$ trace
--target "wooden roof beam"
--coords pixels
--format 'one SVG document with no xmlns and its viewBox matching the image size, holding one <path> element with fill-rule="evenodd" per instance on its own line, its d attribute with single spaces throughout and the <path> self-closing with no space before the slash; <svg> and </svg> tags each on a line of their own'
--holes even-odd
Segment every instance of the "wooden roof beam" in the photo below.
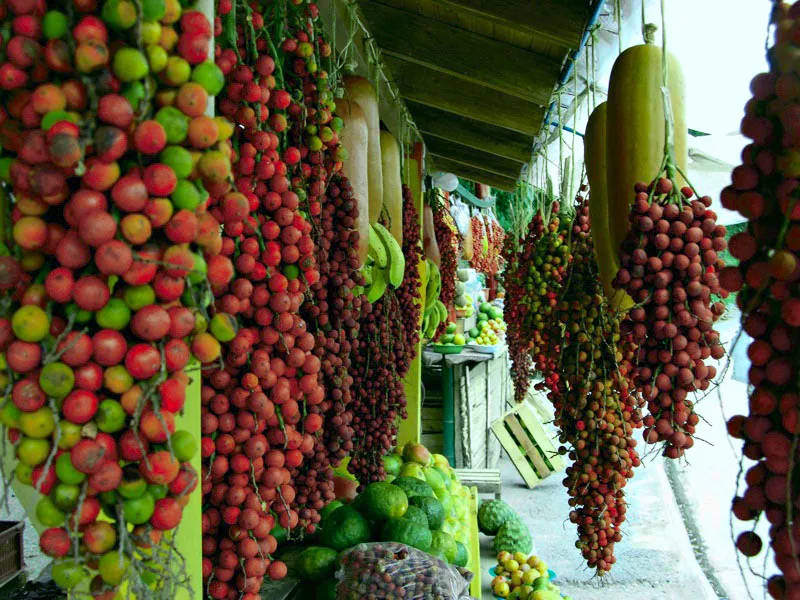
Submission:
<svg viewBox="0 0 800 600">
<path fill-rule="evenodd" d="M 553 84 L 557 79 L 561 66 L 557 61 L 520 48 L 371 0 L 362 0 L 358 3 L 384 55 L 393 56 L 518 98 L 543 104 L 549 103 Z"/>
<path fill-rule="evenodd" d="M 499 175 L 469 166 L 447 158 L 434 155 L 431 155 L 431 159 L 436 169 L 445 172 L 449 172 L 477 183 L 481 183 L 510 192 L 515 192 L 517 184 L 517 179 Z"/>
<path fill-rule="evenodd" d="M 463 164 L 510 178 L 516 178 L 521 171 L 522 163 L 500 157 L 466 146 L 429 135 L 425 135 L 425 141 L 426 147 L 431 154 L 451 159 Z"/>
<path fill-rule="evenodd" d="M 533 35 L 542 36 L 567 47 L 574 48 L 578 46 L 589 15 L 590 4 L 588 0 L 431 0 L 437 3 L 457 11 L 469 14 L 477 18 Z"/>
<path fill-rule="evenodd" d="M 472 119 L 439 110 L 408 100 L 406 104 L 419 130 L 423 133 L 473 148 L 483 150 L 487 153 L 524 163 L 529 162 L 532 152 L 533 137 L 497 127 Z"/>
<path fill-rule="evenodd" d="M 471 119 L 532 136 L 536 136 L 540 128 L 544 114 L 543 106 L 485 88 L 443 73 L 385 55 L 384 61 L 404 99 L 433 108 Z"/>
</svg>

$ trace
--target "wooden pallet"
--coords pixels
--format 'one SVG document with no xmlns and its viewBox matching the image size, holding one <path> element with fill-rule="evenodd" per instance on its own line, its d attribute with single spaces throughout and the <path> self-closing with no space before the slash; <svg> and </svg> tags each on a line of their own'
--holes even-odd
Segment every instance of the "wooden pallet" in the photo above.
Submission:
<svg viewBox="0 0 800 600">
<path fill-rule="evenodd" d="M 460 482 L 465 486 L 470 487 L 475 487 L 480 494 L 493 494 L 497 500 L 501 500 L 501 478 L 500 471 L 496 469 L 456 469 L 456 473 Z"/>
<path fill-rule="evenodd" d="M 528 403 L 523 402 L 513 408 L 492 424 L 492 430 L 509 456 L 528 487 L 532 489 L 548 476 L 565 468 L 564 462 L 557 452 L 555 445 Z"/>
</svg>

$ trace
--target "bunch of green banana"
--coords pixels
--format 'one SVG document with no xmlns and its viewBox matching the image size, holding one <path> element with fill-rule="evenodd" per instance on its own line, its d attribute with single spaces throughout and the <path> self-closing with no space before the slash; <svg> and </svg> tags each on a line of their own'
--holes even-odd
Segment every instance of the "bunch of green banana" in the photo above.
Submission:
<svg viewBox="0 0 800 600">
<path fill-rule="evenodd" d="M 405 271 L 405 257 L 399 244 L 387 229 L 379 223 L 370 226 L 367 264 L 362 269 L 367 280 L 366 287 L 367 298 L 372 304 L 380 299 L 386 291 L 387 285 L 397 289 L 402 283 Z"/>
<path fill-rule="evenodd" d="M 429 259 L 426 259 L 428 270 L 428 277 L 426 285 L 425 300 L 425 312 L 429 311 L 435 302 L 438 301 L 441 290 L 441 277 L 439 269 L 434 262 Z"/>
<path fill-rule="evenodd" d="M 425 338 L 429 339 L 433 338 L 440 324 L 440 323 L 448 321 L 448 312 L 445 306 L 440 300 L 436 299 L 432 304 L 430 309 L 426 311 L 423 317 L 422 331 Z"/>
</svg>

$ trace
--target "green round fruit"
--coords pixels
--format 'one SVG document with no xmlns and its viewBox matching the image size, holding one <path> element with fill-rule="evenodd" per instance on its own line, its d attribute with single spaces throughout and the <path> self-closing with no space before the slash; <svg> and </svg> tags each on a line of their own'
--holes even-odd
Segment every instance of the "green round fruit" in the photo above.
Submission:
<svg viewBox="0 0 800 600">
<path fill-rule="evenodd" d="M 44 496 L 39 501 L 36 506 L 35 512 L 36 516 L 40 523 L 46 527 L 59 527 L 63 525 L 66 519 L 66 514 L 58 508 L 50 497 Z"/>
<path fill-rule="evenodd" d="M 194 68 L 191 75 L 191 80 L 201 85 L 209 95 L 214 96 L 218 95 L 222 90 L 225 84 L 225 78 L 220 68 L 214 62 L 203 62 Z"/>
<path fill-rule="evenodd" d="M 66 316 L 69 318 L 73 318 L 76 323 L 81 324 L 89 323 L 94 313 L 80 308 L 74 303 L 69 303 L 65 309 Z"/>
<path fill-rule="evenodd" d="M 179 430 L 174 433 L 171 437 L 171 443 L 173 452 L 176 458 L 180 462 L 185 462 L 191 460 L 197 452 L 197 443 L 195 438 L 189 431 Z"/>
<path fill-rule="evenodd" d="M 148 492 L 138 497 L 124 500 L 123 503 L 123 509 L 125 520 L 134 525 L 146 524 L 152 516 L 155 508 L 155 498 Z"/>
<path fill-rule="evenodd" d="M 55 39 L 63 37 L 69 30 L 69 22 L 67 16 L 62 12 L 55 10 L 51 10 L 46 13 L 42 22 L 42 31 L 47 39 Z"/>
<path fill-rule="evenodd" d="M 166 2 L 163 0 L 142 0 L 141 6 L 142 8 L 142 18 L 147 21 L 159 21 L 166 15 Z"/>
<path fill-rule="evenodd" d="M 186 179 L 192 174 L 193 166 L 192 154 L 186 149 L 180 146 L 174 145 L 165 147 L 160 154 L 159 159 L 162 163 L 172 168 L 175 174 L 178 179 Z"/>
<path fill-rule="evenodd" d="M 234 316 L 227 313 L 220 312 L 213 316 L 209 324 L 209 328 L 213 336 L 218 340 L 223 343 L 232 341 L 235 337 L 238 331 L 238 322 Z"/>
<path fill-rule="evenodd" d="M 46 365 L 42 368 L 39 378 L 39 384 L 41 388 L 47 395 L 60 400 L 66 397 L 73 389 L 75 380 L 73 370 L 65 364 L 60 362 L 54 362 Z"/>
<path fill-rule="evenodd" d="M 51 449 L 50 441 L 46 439 L 36 439 L 24 437 L 17 447 L 16 454 L 21 463 L 33 467 L 41 464 L 46 461 Z"/>
<path fill-rule="evenodd" d="M 149 65 L 147 59 L 141 52 L 134 48 L 130 47 L 121 47 L 114 55 L 112 63 L 112 69 L 115 76 L 122 82 L 132 82 L 140 80 L 147 76 L 149 72 Z"/>
<path fill-rule="evenodd" d="M 98 570 L 103 581 L 107 584 L 113 586 L 119 585 L 127 572 L 129 565 L 129 559 L 125 556 L 116 551 L 111 551 L 101 556 L 98 565 Z"/>
<path fill-rule="evenodd" d="M 403 490 L 396 486 L 385 482 L 375 482 L 368 485 L 358 497 L 359 509 L 368 519 L 375 521 L 384 521 L 389 519 L 402 517 L 408 509 L 409 501 L 407 496 Z"/>
<path fill-rule="evenodd" d="M 86 475 L 75 468 L 71 462 L 71 458 L 69 453 L 62 454 L 56 459 L 55 466 L 56 475 L 59 480 L 67 484 L 74 485 L 80 485 L 86 479 Z"/>
<path fill-rule="evenodd" d="M 118 330 L 124 329 L 129 323 L 131 316 L 131 312 L 128 306 L 123 299 L 115 298 L 111 298 L 105 306 L 95 313 L 95 319 L 98 325 L 103 328 Z"/>
<path fill-rule="evenodd" d="M 86 579 L 88 574 L 84 567 L 71 559 L 58 560 L 53 564 L 52 571 L 53 581 L 60 587 L 66 589 L 71 589 L 77 586 Z"/>
<path fill-rule="evenodd" d="M 171 106 L 165 106 L 158 110 L 155 116 L 155 120 L 160 123 L 166 132 L 167 142 L 170 144 L 179 144 L 183 142 L 187 136 L 189 121 L 187 117 L 178 108 Z"/>
<path fill-rule="evenodd" d="M 150 285 L 145 284 L 143 285 L 126 287 L 123 295 L 123 299 L 128 308 L 133 311 L 137 311 L 147 306 L 154 304 L 156 298 L 154 290 Z"/>
<path fill-rule="evenodd" d="M 53 488 L 50 495 L 54 505 L 59 509 L 65 512 L 69 512 L 77 506 L 80 499 L 81 489 L 79 485 L 60 483 Z"/>
<path fill-rule="evenodd" d="M 185 179 L 181 179 L 177 183 L 176 187 L 172 194 L 171 199 L 176 208 L 182 209 L 193 210 L 201 203 L 201 196 L 196 186 L 191 182 Z"/>
<path fill-rule="evenodd" d="M 188 278 L 189 282 L 193 284 L 199 284 L 206 280 L 207 276 L 207 264 L 203 256 L 198 253 L 193 253 L 194 261 L 194 265 L 192 271 L 189 273 Z"/>
<path fill-rule="evenodd" d="M 72 113 L 62 110 L 57 110 L 46 113 L 42 119 L 40 127 L 47 132 L 55 123 L 62 121 L 67 121 L 73 123 L 77 123 L 77 117 Z"/>
<path fill-rule="evenodd" d="M 127 415 L 119 401 L 111 399 L 106 399 L 99 403 L 97 412 L 94 418 L 97 425 L 100 430 L 106 433 L 115 433 L 125 428 Z"/>
</svg>

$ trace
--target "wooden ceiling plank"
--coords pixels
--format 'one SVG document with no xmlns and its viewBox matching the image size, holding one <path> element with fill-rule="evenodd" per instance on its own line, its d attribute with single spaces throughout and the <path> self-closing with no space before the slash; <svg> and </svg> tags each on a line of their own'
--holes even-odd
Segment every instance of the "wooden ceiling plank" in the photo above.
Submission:
<svg viewBox="0 0 800 600">
<path fill-rule="evenodd" d="M 476 183 L 483 183 L 502 190 L 512 192 L 516 191 L 517 179 L 502 176 L 466 165 L 444 157 L 432 155 L 430 157 L 436 169 L 445 172 L 449 172 L 463 178 L 468 179 Z"/>
<path fill-rule="evenodd" d="M 430 19 L 371 0 L 360 0 L 359 5 L 369 24 L 370 28 L 384 55 L 394 56 L 509 95 L 543 104 L 549 102 L 553 86 L 560 70 L 560 63 L 550 58 Z"/>
<path fill-rule="evenodd" d="M 472 119 L 532 136 L 538 135 L 544 115 L 544 107 L 518 98 L 490 90 L 415 64 L 384 55 L 384 61 L 389 70 L 396 85 L 404 99 Z"/>
<path fill-rule="evenodd" d="M 497 0 L 425 0 L 429 2 L 435 2 L 457 10 L 470 13 L 481 19 L 529 33 L 550 38 L 562 46 L 573 48 L 578 46 L 589 15 L 590 5 L 589 0 L 505 0 L 501 2 Z"/>
<path fill-rule="evenodd" d="M 432 154 L 448 158 L 455 161 L 499 175 L 512 178 L 518 176 L 522 167 L 522 163 L 487 153 L 483 151 L 429 135 L 424 137 L 427 150 Z"/>
<path fill-rule="evenodd" d="M 531 156 L 533 138 L 529 136 L 483 123 L 478 121 L 442 111 L 417 103 L 408 101 L 406 104 L 419 130 L 424 134 L 434 135 L 439 138 L 454 142 L 523 163 L 529 162 Z"/>
</svg>

